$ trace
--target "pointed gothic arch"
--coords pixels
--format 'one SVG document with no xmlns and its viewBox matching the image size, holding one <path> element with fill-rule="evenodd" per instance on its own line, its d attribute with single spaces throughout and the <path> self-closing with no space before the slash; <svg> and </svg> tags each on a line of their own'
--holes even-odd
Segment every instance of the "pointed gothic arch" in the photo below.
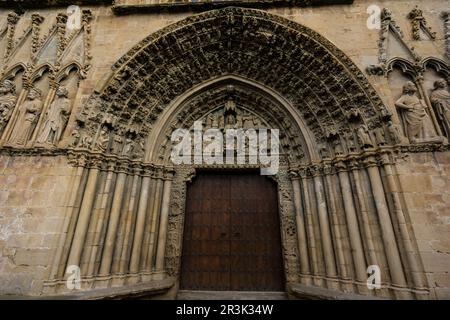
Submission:
<svg viewBox="0 0 450 320">
<path fill-rule="evenodd" d="M 297 131 L 297 141 L 293 134 L 289 147 L 300 149 L 306 156 L 283 161 L 276 176 L 286 277 L 290 290 L 299 284 L 378 297 L 428 297 L 429 291 L 407 216 L 395 176 L 398 146 L 389 125 L 390 115 L 377 94 L 362 73 L 343 52 L 311 29 L 263 11 L 230 7 L 188 17 L 145 38 L 114 65 L 110 75 L 85 104 L 77 119 L 78 126 L 74 141 L 68 151 L 71 164 L 78 168 L 71 184 L 78 196 L 67 197 L 68 220 L 56 254 L 47 290 L 65 291 L 64 270 L 68 265 L 80 265 L 86 283 L 92 288 L 99 286 L 126 285 L 160 279 L 176 279 L 179 275 L 187 181 L 195 175 L 196 166 L 172 167 L 165 156 L 158 161 L 159 149 L 173 122 L 189 126 L 192 121 L 202 117 L 222 103 L 226 86 L 232 85 L 249 110 L 280 126 L 284 132 Z M 379 265 L 383 273 L 384 288 L 376 293 L 367 289 L 367 269 L 368 265 Z M 123 153 L 127 132 L 133 136 L 129 152 Z M 196 101 L 215 102 L 202 111 Z M 278 117 L 282 112 L 287 120 L 282 122 Z"/>
</svg>

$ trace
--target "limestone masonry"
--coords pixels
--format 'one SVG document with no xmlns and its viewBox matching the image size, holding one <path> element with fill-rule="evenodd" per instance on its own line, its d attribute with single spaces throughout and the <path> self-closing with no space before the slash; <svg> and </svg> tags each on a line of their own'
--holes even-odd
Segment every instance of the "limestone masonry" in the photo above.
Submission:
<svg viewBox="0 0 450 320">
<path fill-rule="evenodd" d="M 276 185 L 280 238 L 285 291 L 290 298 L 450 299 L 450 4 L 448 0 L 380 0 L 166 1 L 150 0 L 84 1 L 0 1 L 0 296 L 64 297 L 82 299 L 142 297 L 176 299 L 180 285 L 185 219 L 189 200 L 186 194 L 201 172 L 255 169 L 255 165 L 174 165 L 171 161 L 171 133 L 177 128 L 191 128 L 195 121 L 202 121 L 206 128 L 275 128 L 280 130 L 280 163 L 278 173 L 269 179 Z M 371 289 L 367 284 L 369 266 L 378 266 L 381 278 L 380 289 Z M 68 286 L 68 278 L 77 276 L 79 289 Z"/>
</svg>

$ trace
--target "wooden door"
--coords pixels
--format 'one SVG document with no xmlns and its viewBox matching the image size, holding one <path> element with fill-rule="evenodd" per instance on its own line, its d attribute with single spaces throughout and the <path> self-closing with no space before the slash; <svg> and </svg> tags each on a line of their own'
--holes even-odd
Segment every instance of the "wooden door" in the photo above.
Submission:
<svg viewBox="0 0 450 320">
<path fill-rule="evenodd" d="M 188 186 L 181 272 L 181 289 L 195 290 L 268 291 L 284 291 L 283 271 L 281 255 L 281 244 L 276 187 L 271 181 L 257 173 L 217 173 L 205 172 L 198 175 L 193 184 Z"/>
</svg>

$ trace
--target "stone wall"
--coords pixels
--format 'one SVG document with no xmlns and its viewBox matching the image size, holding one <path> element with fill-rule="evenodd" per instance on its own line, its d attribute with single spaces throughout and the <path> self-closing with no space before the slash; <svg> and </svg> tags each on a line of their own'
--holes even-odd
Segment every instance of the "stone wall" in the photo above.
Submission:
<svg viewBox="0 0 450 320">
<path fill-rule="evenodd" d="M 5 154 L 0 156 L 0 294 L 26 294 L 39 295 L 42 291 L 43 280 L 48 278 L 55 248 L 63 230 L 65 198 L 70 194 L 70 180 L 76 169 L 68 165 L 65 156 L 9 156 Z M 445 60 L 445 39 L 444 20 L 440 13 L 448 7 L 448 0 L 373 1 L 355 0 L 353 4 L 307 8 L 288 8 L 282 7 L 267 9 L 270 13 L 281 16 L 306 26 L 321 34 L 350 57 L 361 70 L 379 62 L 379 30 L 369 30 L 366 23 L 368 18 L 367 9 L 372 4 L 390 8 L 397 24 L 403 31 L 405 44 L 413 47 L 422 58 L 430 56 Z M 408 158 L 398 164 L 397 176 L 401 186 L 400 194 L 404 196 L 402 204 L 417 240 L 417 245 L 430 286 L 435 289 L 435 298 L 450 298 L 450 178 L 450 152 L 436 152 L 431 153 L 410 153 Z M 69 137 L 74 126 L 74 116 L 96 89 L 100 91 L 110 75 L 111 66 L 141 40 L 149 34 L 194 14 L 188 11 L 124 15 L 115 15 L 109 5 L 81 7 L 92 11 L 90 50 L 91 59 L 85 78 L 81 80 L 73 97 L 74 104 L 71 118 L 68 123 L 65 138 Z M 373 75 L 366 76 L 392 113 L 396 114 L 394 103 L 400 96 L 404 79 Z M 416 4 L 422 9 L 428 24 L 436 33 L 436 40 L 425 38 L 419 41 L 413 39 L 411 20 L 406 16 Z M 58 13 L 65 12 L 64 7 L 28 10 L 17 26 L 16 33 L 20 36 L 29 25 L 31 13 L 38 12 L 47 19 L 42 25 L 41 35 L 46 34 Z M 408 53 L 400 46 L 392 45 L 389 53 L 391 57 L 395 56 L 408 58 Z M 4 25 L 10 9 L 0 8 L 0 26 Z M 425 94 L 431 89 L 432 81 L 427 79 Z M 27 62 L 28 57 L 24 54 L 23 61 Z M 7 71 L 12 65 L 3 66 Z"/>
<path fill-rule="evenodd" d="M 48 277 L 51 260 L 61 232 L 63 230 L 64 202 L 69 185 L 70 176 L 74 168 L 67 165 L 66 159 L 61 157 L 8 156 L 0 155 L 0 284 L 0 293 L 17 295 L 38 294 L 42 291 L 43 280 Z"/>
<path fill-rule="evenodd" d="M 430 286 L 435 288 L 436 298 L 450 298 L 450 187 L 450 152 L 443 153 L 426 153 L 410 154 L 406 161 L 398 165 L 398 176 L 405 202 L 417 242 L 419 251 Z"/>
</svg>

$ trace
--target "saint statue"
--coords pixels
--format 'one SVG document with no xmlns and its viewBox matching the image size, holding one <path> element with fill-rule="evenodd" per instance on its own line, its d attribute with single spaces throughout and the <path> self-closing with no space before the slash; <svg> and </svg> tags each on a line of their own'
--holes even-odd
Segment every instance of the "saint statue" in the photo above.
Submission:
<svg viewBox="0 0 450 320">
<path fill-rule="evenodd" d="M 369 133 L 369 131 L 366 125 L 361 125 L 357 130 L 357 136 L 361 146 L 363 148 L 373 147 L 373 143 Z"/>
<path fill-rule="evenodd" d="M 40 90 L 39 92 L 36 88 L 31 88 L 26 99 L 19 108 L 19 111 L 16 123 L 13 130 L 10 140 L 12 144 L 24 146 L 31 137 L 42 110 L 43 103 L 42 103 Z"/>
<path fill-rule="evenodd" d="M 40 135 L 37 140 L 37 142 L 42 144 L 46 143 L 54 145 L 60 141 L 63 132 L 67 123 L 70 113 L 71 108 L 71 104 L 68 95 L 68 90 L 64 87 L 60 86 L 56 92 L 56 97 L 52 104 L 49 107 L 45 115 L 45 121 Z"/>
<path fill-rule="evenodd" d="M 100 133 L 98 137 L 95 145 L 97 150 L 103 152 L 107 151 L 109 143 L 110 136 L 108 127 L 105 125 L 104 124 L 101 128 Z"/>
<path fill-rule="evenodd" d="M 424 125 L 424 121 L 428 116 L 426 110 L 426 106 L 423 100 L 419 99 L 416 95 L 417 89 L 414 83 L 409 80 L 403 87 L 403 93 L 401 97 L 396 101 L 395 106 L 402 110 L 402 114 L 405 125 L 405 132 L 411 143 L 417 142 L 419 138 L 420 139 L 424 138 L 423 129 Z"/>
<path fill-rule="evenodd" d="M 125 144 L 124 147 L 122 151 L 122 155 L 128 156 L 132 157 L 131 156 L 134 150 L 134 142 L 133 138 L 129 135 L 128 134 L 125 140 Z"/>
<path fill-rule="evenodd" d="M 447 84 L 445 80 L 441 79 L 442 80 L 437 80 L 434 84 L 434 88 L 430 96 L 430 99 L 439 122 L 446 136 L 450 138 L 450 94 L 447 88 Z"/>
<path fill-rule="evenodd" d="M 15 86 L 14 82 L 6 79 L 0 87 L 0 136 L 10 119 L 16 103 Z"/>
</svg>

